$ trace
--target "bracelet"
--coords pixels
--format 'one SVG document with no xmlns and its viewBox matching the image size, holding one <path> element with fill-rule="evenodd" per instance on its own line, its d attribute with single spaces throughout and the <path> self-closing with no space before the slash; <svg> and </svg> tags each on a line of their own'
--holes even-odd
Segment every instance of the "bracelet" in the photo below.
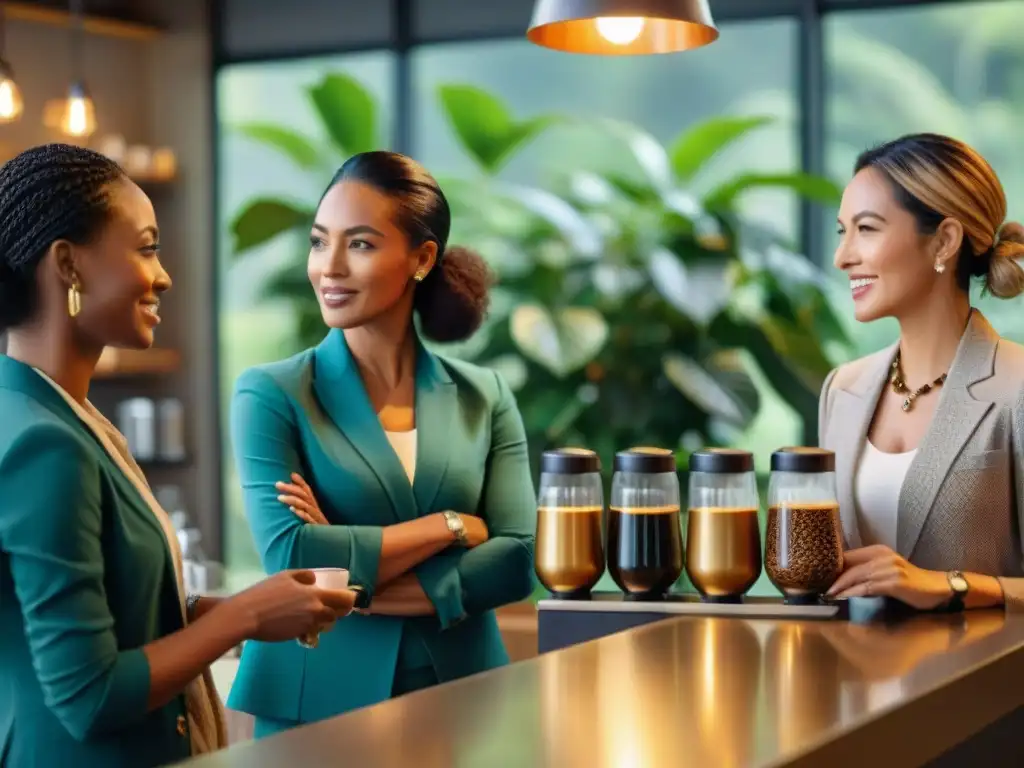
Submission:
<svg viewBox="0 0 1024 768">
<path fill-rule="evenodd" d="M 189 623 L 193 620 L 197 605 L 201 598 L 200 594 L 189 593 L 186 598 L 185 605 L 186 615 L 186 619 Z"/>
</svg>

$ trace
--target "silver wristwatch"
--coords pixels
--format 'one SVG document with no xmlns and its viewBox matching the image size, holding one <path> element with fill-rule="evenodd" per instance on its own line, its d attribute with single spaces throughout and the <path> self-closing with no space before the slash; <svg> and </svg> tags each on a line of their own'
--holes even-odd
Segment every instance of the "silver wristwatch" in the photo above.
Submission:
<svg viewBox="0 0 1024 768">
<path fill-rule="evenodd" d="M 454 512 L 449 510 L 442 513 L 448 528 L 454 537 L 457 543 L 463 546 L 467 546 L 468 540 L 465 530 L 464 524 L 460 516 Z"/>
</svg>

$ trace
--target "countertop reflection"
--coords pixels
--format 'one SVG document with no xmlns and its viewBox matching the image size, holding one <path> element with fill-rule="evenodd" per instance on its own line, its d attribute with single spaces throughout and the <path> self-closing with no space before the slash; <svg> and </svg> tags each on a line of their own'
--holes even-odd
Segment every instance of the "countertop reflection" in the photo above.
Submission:
<svg viewBox="0 0 1024 768">
<path fill-rule="evenodd" d="M 856 625 L 835 621 L 789 621 L 691 617 L 671 619 L 538 657 L 509 667 L 410 695 L 253 744 L 242 745 L 191 763 L 195 768 L 344 765 L 377 768 L 413 765 L 423 768 L 526 766 L 533 768 L 660 768 L 664 766 L 782 766 L 813 758 L 834 766 L 828 745 L 856 736 L 857 752 L 882 747 L 864 742 L 883 737 L 875 725 L 902 712 L 906 719 L 922 701 L 934 707 L 945 690 L 961 704 L 971 685 L 991 687 L 991 674 L 999 663 L 1024 664 L 1024 619 L 1006 617 L 1002 611 L 975 611 L 960 617 L 918 617 L 893 625 Z M 1024 701 L 1009 691 L 970 704 L 971 715 L 958 719 L 959 727 L 937 735 L 927 721 L 906 727 L 900 746 L 884 745 L 887 760 L 871 764 L 914 764 L 948 748 Z M 922 738 L 906 730 L 921 728 Z"/>
</svg>

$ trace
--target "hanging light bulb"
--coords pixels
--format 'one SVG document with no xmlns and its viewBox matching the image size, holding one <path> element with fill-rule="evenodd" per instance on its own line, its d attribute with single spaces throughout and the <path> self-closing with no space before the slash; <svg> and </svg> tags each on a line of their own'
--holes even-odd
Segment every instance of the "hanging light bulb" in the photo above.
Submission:
<svg viewBox="0 0 1024 768">
<path fill-rule="evenodd" d="M 536 0 L 531 24 L 527 32 L 527 39 L 540 46 L 572 53 L 604 55 L 637 55 L 667 53 L 697 48 L 715 41 L 719 35 L 706 0 Z"/>
<path fill-rule="evenodd" d="M 4 6 L 0 4 L 0 124 L 13 122 L 19 119 L 23 111 L 23 101 L 21 93 L 15 81 L 12 67 L 5 57 L 6 39 L 6 15 Z"/>
<path fill-rule="evenodd" d="M 605 40 L 615 45 L 626 45 L 635 41 L 642 32 L 645 20 L 641 17 L 597 17 L 596 22 L 597 30 Z"/>
<path fill-rule="evenodd" d="M 12 68 L 6 60 L 0 58 L 0 123 L 10 123 L 19 119 L 23 111 L 23 99 L 14 77 Z"/>
<path fill-rule="evenodd" d="M 81 79 L 75 79 L 70 86 L 65 100 L 48 103 L 44 109 L 44 124 L 57 129 L 66 136 L 76 138 L 88 138 L 97 128 L 94 104 L 84 83 Z M 83 0 L 69 0 L 69 9 L 71 16 L 71 25 L 72 61 L 76 77 L 81 78 L 83 71 L 84 17 Z"/>
<path fill-rule="evenodd" d="M 62 112 L 59 121 L 59 129 L 66 135 L 71 137 L 86 138 L 97 129 L 94 104 L 82 82 L 75 82 L 70 86 L 66 100 L 64 100 Z"/>
</svg>

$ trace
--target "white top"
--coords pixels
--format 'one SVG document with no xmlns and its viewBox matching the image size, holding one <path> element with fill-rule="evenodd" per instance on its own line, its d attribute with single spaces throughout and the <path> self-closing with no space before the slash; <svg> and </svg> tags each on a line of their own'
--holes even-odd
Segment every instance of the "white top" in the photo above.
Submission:
<svg viewBox="0 0 1024 768">
<path fill-rule="evenodd" d="M 865 545 L 878 544 L 887 546 L 895 550 L 897 545 L 897 526 L 899 497 L 907 472 L 916 454 L 916 450 L 900 453 L 885 453 L 878 450 L 869 440 L 865 440 L 864 448 L 859 458 L 854 485 L 854 497 L 858 514 L 862 538 Z"/>
<path fill-rule="evenodd" d="M 385 431 L 386 436 L 401 462 L 411 485 L 414 481 L 417 456 L 417 429 L 401 432 Z"/>
</svg>

